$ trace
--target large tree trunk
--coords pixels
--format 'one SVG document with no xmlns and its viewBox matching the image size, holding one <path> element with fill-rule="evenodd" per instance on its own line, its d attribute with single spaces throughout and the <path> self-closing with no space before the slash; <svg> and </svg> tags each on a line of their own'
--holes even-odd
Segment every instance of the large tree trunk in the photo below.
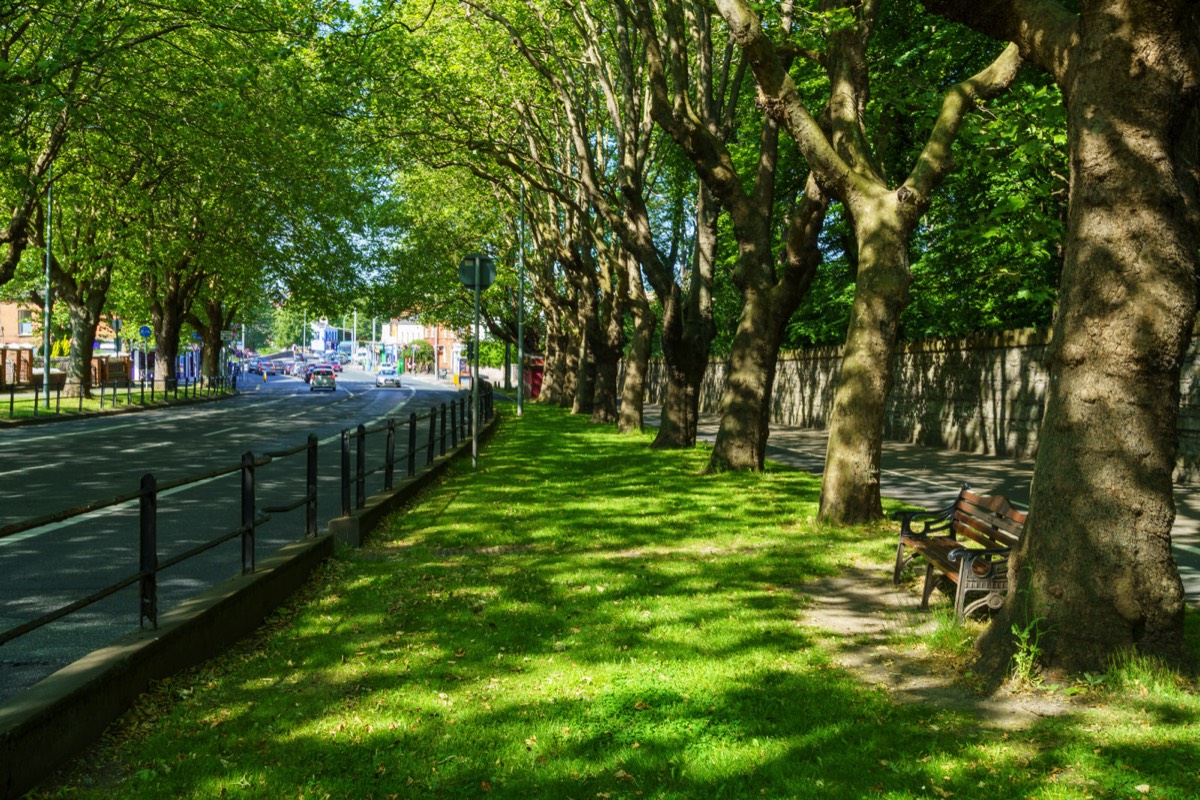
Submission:
<svg viewBox="0 0 1200 800">
<path fill-rule="evenodd" d="M 93 353 L 98 329 L 111 282 L 111 262 L 103 259 L 98 263 L 89 264 L 84 270 L 67 270 L 57 256 L 51 256 L 51 276 L 56 291 L 68 309 L 71 345 L 64 385 L 64 394 L 73 397 L 91 397 Z"/>
<path fill-rule="evenodd" d="M 203 345 L 201 357 L 201 374 L 211 382 L 221 376 L 221 357 L 224 347 L 223 332 L 236 316 L 237 310 L 234 306 L 226 309 L 220 300 L 209 298 L 203 304 L 204 318 L 193 312 L 187 314 L 187 320 L 199 332 Z"/>
<path fill-rule="evenodd" d="M 672 285 L 670 295 L 664 301 L 662 341 L 666 390 L 659 430 L 652 447 L 664 449 L 689 448 L 695 445 L 698 420 L 700 388 L 705 375 L 716 330 L 712 317 L 711 285 L 714 272 L 718 237 L 719 204 L 709 189 L 702 185 L 698 195 L 696 215 L 697 234 L 696 263 L 685 306 L 682 291 L 677 283 Z"/>
<path fill-rule="evenodd" d="M 991 659 L 1007 662 L 1009 627 L 1039 621 L 1045 664 L 1071 672 L 1102 671 L 1114 654 L 1132 648 L 1179 664 L 1189 659 L 1183 637 L 1184 593 L 1170 546 L 1173 518 L 1172 474 L 1175 464 L 1180 371 L 1197 307 L 1196 258 L 1200 237 L 1194 223 L 1194 187 L 1180 184 L 1183 171 L 1175 161 L 1188 112 L 1183 90 L 1194 91 L 1198 77 L 1196 43 L 1156 2 L 1099 2 L 1079 31 L 1067 79 L 1070 200 L 1065 261 L 1060 288 L 1060 309 L 1048 358 L 1050 383 L 1033 482 L 1029 525 L 1009 574 L 1016 584 L 1000 626 L 984 644 Z"/>
<path fill-rule="evenodd" d="M 1059 312 L 1048 357 L 1050 381 L 1031 494 L 1030 516 L 1020 546 L 1009 564 L 1010 590 L 1005 606 L 979 644 L 988 668 L 1005 669 L 1014 650 L 1013 630 L 1039 630 L 1043 665 L 1064 672 L 1103 672 L 1114 656 L 1132 649 L 1181 665 L 1189 660 L 1183 637 L 1184 594 L 1170 547 L 1175 512 L 1172 492 L 1181 363 L 1197 310 L 1197 249 L 1200 244 L 1200 207 L 1196 183 L 1196 105 L 1200 87 L 1200 20 L 1193 1 L 1082 0 L 1080 13 L 1056 4 L 993 3 L 985 8 L 970 0 L 923 0 L 929 8 L 994 36 L 1015 42 L 1025 56 L 1055 77 L 1067 106 L 1070 188 L 1064 267 L 1060 281 Z"/>
<path fill-rule="evenodd" d="M 641 285 L 641 271 L 637 259 L 627 252 L 622 256 L 628 271 L 630 306 L 633 323 L 633 332 L 625 362 L 625 372 L 618 426 L 618 430 L 624 433 L 639 431 L 643 429 L 645 388 L 649 362 L 653 346 L 653 339 L 656 319 Z"/>
<path fill-rule="evenodd" d="M 591 415 L 593 409 L 596 378 L 596 363 L 586 335 L 581 334 L 576 340 L 574 352 L 575 356 L 573 364 L 574 386 L 571 395 L 571 414 Z"/>
<path fill-rule="evenodd" d="M 694 371 L 691 367 L 684 330 L 684 313 L 682 292 L 676 283 L 671 288 L 670 296 L 663 298 L 663 328 L 661 336 L 663 352 L 663 374 L 666 384 L 664 399 L 660 414 L 660 426 L 651 447 L 663 449 L 689 448 L 695 446 L 696 422 L 693 412 L 693 400 L 696 388 L 690 379 Z"/>
<path fill-rule="evenodd" d="M 771 293 L 748 287 L 743 293 L 743 305 L 730 353 L 728 371 L 720 411 L 720 425 L 708 467 L 708 471 L 733 470 L 761 470 L 764 464 L 766 443 L 769 433 L 769 409 L 783 325 L 778 319 L 771 319 Z"/>
<path fill-rule="evenodd" d="M 887 399 L 893 384 L 892 371 L 900 314 L 906 304 L 911 277 L 907 258 L 908 232 L 898 214 L 896 193 L 880 191 L 874 201 L 856 208 L 853 218 L 860 257 L 853 306 L 832 408 L 819 509 L 819 517 L 842 524 L 854 524 L 878 518 L 882 515 L 880 488 L 880 462 Z"/>
<path fill-rule="evenodd" d="M 63 394 L 70 397 L 91 397 L 93 352 L 100 320 L 100 311 L 89 302 L 79 303 L 68 301 L 64 299 L 67 303 L 71 329 L 68 368 L 65 378 Z"/>
<path fill-rule="evenodd" d="M 560 330 L 560 314 L 551 303 L 538 299 L 543 308 L 546 325 L 546 334 L 542 386 L 536 402 L 551 405 L 558 405 L 560 395 L 563 390 L 563 375 L 565 371 L 565 358 L 562 348 L 562 336 Z"/>
<path fill-rule="evenodd" d="M 177 304 L 165 301 L 153 304 L 151 313 L 155 339 L 155 365 L 154 380 L 157 390 L 165 392 L 175 391 L 178 384 L 177 366 L 183 320 L 183 311 Z"/>
<path fill-rule="evenodd" d="M 762 469 L 769 432 L 770 405 L 780 346 L 787 323 L 811 285 L 821 260 L 819 235 L 824 223 L 827 200 L 810 173 L 803 193 L 789 219 L 783 277 L 775 281 L 770 270 L 755 270 L 758 277 L 743 288 L 743 307 L 731 349 L 726 385 L 721 404 L 721 423 L 707 470 L 736 469 Z M 744 244 L 742 258 L 752 258 L 761 252 L 770 258 L 770 249 L 765 240 L 757 247 Z"/>
<path fill-rule="evenodd" d="M 623 266 L 620 253 L 601 253 L 599 285 L 601 292 L 592 348 L 594 360 L 595 376 L 591 422 L 595 424 L 615 424 L 618 418 L 618 386 L 619 366 L 625 339 L 624 328 L 626 283 L 623 277 Z"/>
</svg>

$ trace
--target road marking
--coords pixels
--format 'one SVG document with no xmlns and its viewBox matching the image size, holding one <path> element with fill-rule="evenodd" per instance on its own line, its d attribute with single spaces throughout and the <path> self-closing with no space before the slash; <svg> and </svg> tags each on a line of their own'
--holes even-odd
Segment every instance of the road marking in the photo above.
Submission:
<svg viewBox="0 0 1200 800">
<path fill-rule="evenodd" d="M 91 434 L 107 434 L 114 431 L 148 424 L 145 419 L 116 424 L 82 428 L 78 430 L 68 431 L 62 431 L 56 434 L 16 438 L 6 441 L 0 440 L 0 446 L 11 443 L 23 447 L 40 442 L 53 440 L 58 441 L 68 437 Z M 180 407 L 167 407 L 158 409 L 148 409 L 145 413 L 172 410 L 180 411 L 201 412 L 190 416 L 209 416 L 239 412 L 243 412 L 247 409 L 229 407 L 200 409 Z M 264 401 L 256 402 L 255 409 L 282 403 L 287 398 L 281 398 Z"/>
<path fill-rule="evenodd" d="M 230 427 L 221 429 L 207 433 L 201 435 L 206 437 L 213 436 L 228 432 L 237 430 L 238 429 L 235 425 L 234 427 Z"/>
<path fill-rule="evenodd" d="M 0 547 L 2 547 L 69 527 L 82 522 L 87 521 L 111 514 L 140 501 L 136 499 L 80 515 L 64 521 L 53 523 L 18 534 L 0 539 Z M 221 475 L 200 480 L 193 483 L 158 492 L 158 498 L 168 497 L 181 492 L 186 491 L 229 476 Z"/>
</svg>

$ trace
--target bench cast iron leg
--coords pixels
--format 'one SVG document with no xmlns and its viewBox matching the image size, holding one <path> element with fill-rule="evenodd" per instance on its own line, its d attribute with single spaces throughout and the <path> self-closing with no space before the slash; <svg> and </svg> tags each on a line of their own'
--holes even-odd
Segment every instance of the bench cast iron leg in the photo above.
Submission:
<svg viewBox="0 0 1200 800">
<path fill-rule="evenodd" d="M 935 566 L 930 562 L 926 567 L 926 572 L 922 596 L 922 600 L 920 608 L 923 610 L 928 610 L 929 601 L 937 582 Z"/>
</svg>

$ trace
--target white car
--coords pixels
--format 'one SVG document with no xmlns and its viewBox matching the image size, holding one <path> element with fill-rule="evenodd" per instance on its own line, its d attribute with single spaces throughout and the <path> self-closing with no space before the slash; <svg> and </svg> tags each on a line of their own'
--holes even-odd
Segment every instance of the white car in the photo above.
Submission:
<svg viewBox="0 0 1200 800">
<path fill-rule="evenodd" d="M 394 367 L 383 367 L 378 371 L 375 382 L 376 387 L 401 387 L 401 382 L 400 376 Z"/>
</svg>

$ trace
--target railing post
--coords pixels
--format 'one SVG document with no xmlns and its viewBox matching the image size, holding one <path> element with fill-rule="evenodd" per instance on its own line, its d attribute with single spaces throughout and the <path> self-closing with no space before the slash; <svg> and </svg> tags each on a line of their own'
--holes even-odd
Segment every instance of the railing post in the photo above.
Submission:
<svg viewBox="0 0 1200 800">
<path fill-rule="evenodd" d="M 391 491 L 393 486 L 395 463 L 395 441 L 396 435 L 394 418 L 389 417 L 387 423 L 387 435 L 385 451 L 385 466 L 384 491 Z"/>
<path fill-rule="evenodd" d="M 427 457 L 426 462 L 427 466 L 433 463 L 435 456 L 436 433 L 437 411 L 436 405 L 430 409 L 430 424 L 427 451 Z"/>
<path fill-rule="evenodd" d="M 364 424 L 357 425 L 356 448 L 355 495 L 355 509 L 361 509 L 365 507 L 366 437 L 366 429 Z"/>
<path fill-rule="evenodd" d="M 409 431 L 407 461 L 407 476 L 411 476 L 415 475 L 416 469 L 415 461 L 416 457 L 417 424 L 417 416 L 415 412 L 411 412 L 409 420 Z"/>
<path fill-rule="evenodd" d="M 318 446 L 318 440 L 316 434 L 310 433 L 308 437 L 307 452 L 306 497 L 306 516 L 305 537 L 314 537 L 318 536 L 317 505 L 317 488 L 318 466 L 317 458 Z"/>
<path fill-rule="evenodd" d="M 475 419 L 474 420 L 475 413 L 474 402 L 468 404 L 468 413 L 466 414 L 467 420 L 467 429 L 466 433 L 468 438 L 472 438 L 474 429 Z"/>
<path fill-rule="evenodd" d="M 468 420 L 469 415 L 467 397 L 459 397 L 460 413 L 460 425 L 462 436 L 461 438 L 465 440 L 470 438 L 470 434 Z"/>
<path fill-rule="evenodd" d="M 106 382 L 102 381 L 100 383 L 101 393 L 99 407 L 102 411 L 104 407 Z"/>
<path fill-rule="evenodd" d="M 60 413 L 61 403 L 61 399 L 62 387 L 59 387 L 56 391 L 55 409 L 55 413 L 58 414 Z"/>
<path fill-rule="evenodd" d="M 250 452 L 245 452 L 242 457 L 241 465 L 242 483 L 242 511 L 241 515 L 242 529 L 242 575 L 252 574 L 255 569 L 255 472 L 254 455 Z"/>
<path fill-rule="evenodd" d="M 9 414 L 10 418 L 14 417 L 15 411 L 15 385 L 10 385 L 10 391 Z"/>
<path fill-rule="evenodd" d="M 449 405 L 450 417 L 450 442 L 451 448 L 456 447 L 458 442 L 457 415 L 457 403 L 452 400 Z"/>
<path fill-rule="evenodd" d="M 144 622 L 148 619 L 153 627 L 157 629 L 157 569 L 158 565 L 156 539 L 157 491 L 157 481 L 152 474 L 147 473 L 141 478 L 140 489 L 139 542 L 140 543 L 139 568 L 141 573 L 140 584 L 140 615 L 139 626 L 144 628 Z"/>
<path fill-rule="evenodd" d="M 350 466 L 350 433 L 348 429 L 342 429 L 341 434 L 341 516 L 345 517 L 350 515 L 351 511 Z"/>
<path fill-rule="evenodd" d="M 440 408 L 441 412 L 440 429 L 440 455 L 444 456 L 447 451 L 446 440 L 447 442 L 447 407 L 446 403 L 442 403 Z"/>
<path fill-rule="evenodd" d="M 145 404 L 145 380 L 143 376 L 140 380 L 140 393 L 141 395 L 140 400 L 140 404 L 144 406 Z"/>
</svg>

